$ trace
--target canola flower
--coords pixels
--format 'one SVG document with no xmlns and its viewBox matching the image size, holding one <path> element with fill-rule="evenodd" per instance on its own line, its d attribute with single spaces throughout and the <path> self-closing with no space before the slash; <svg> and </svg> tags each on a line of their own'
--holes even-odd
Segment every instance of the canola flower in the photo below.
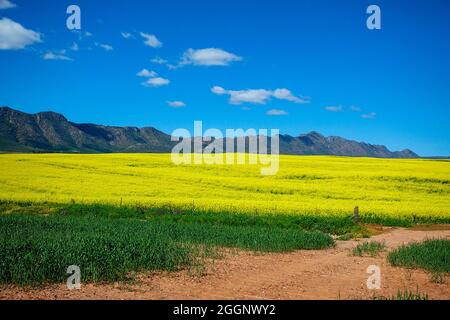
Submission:
<svg viewBox="0 0 450 320">
<path fill-rule="evenodd" d="M 172 164 L 170 154 L 2 154 L 0 158 L 0 200 L 66 203 L 140 204 L 151 207 L 161 207 L 169 205 L 181 208 L 196 208 L 207 211 L 218 212 L 311 215 L 348 215 L 358 205 L 362 216 L 403 217 L 424 217 L 446 221 L 450 220 L 450 162 L 445 161 L 418 159 L 382 159 L 324 156 L 280 156 L 280 169 L 275 176 L 261 176 L 260 165 L 247 164 L 243 165 L 210 165 L 206 164 L 178 165 Z"/>
</svg>

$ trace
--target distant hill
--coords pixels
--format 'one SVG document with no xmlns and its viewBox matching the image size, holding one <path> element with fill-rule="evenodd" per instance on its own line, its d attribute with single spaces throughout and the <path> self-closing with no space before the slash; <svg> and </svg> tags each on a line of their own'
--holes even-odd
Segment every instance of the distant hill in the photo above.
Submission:
<svg viewBox="0 0 450 320">
<path fill-rule="evenodd" d="M 376 145 L 350 140 L 335 136 L 326 137 L 316 132 L 309 132 L 311 133 L 301 135 L 297 137 L 293 137 L 288 135 L 280 135 L 280 153 L 287 154 L 310 155 L 328 155 L 351 156 L 362 156 L 384 158 L 418 158 L 419 156 L 412 151 L 408 149 L 400 151 L 391 151 L 382 145 Z"/>
<path fill-rule="evenodd" d="M 106 126 L 94 124 L 79 124 L 68 121 L 63 115 L 53 112 L 42 112 L 35 114 L 29 114 L 6 107 L 0 107 L 0 152 L 57 152 L 80 153 L 143 152 L 170 152 L 175 143 L 170 140 L 171 136 L 152 127 L 139 128 L 135 127 L 126 127 Z M 316 132 L 312 132 L 295 137 L 288 135 L 280 135 L 280 153 L 298 155 L 325 155 L 358 156 L 389 158 L 415 158 L 419 156 L 408 149 L 401 151 L 389 151 L 385 146 L 353 141 L 334 136 L 326 137 Z"/>
</svg>

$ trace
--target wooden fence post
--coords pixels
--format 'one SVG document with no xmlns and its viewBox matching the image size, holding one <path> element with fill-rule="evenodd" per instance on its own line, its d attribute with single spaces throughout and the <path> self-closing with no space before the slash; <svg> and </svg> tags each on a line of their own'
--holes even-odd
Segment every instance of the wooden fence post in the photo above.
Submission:
<svg viewBox="0 0 450 320">
<path fill-rule="evenodd" d="M 357 223 L 358 223 L 360 219 L 359 214 L 359 208 L 357 205 L 354 209 L 354 216 L 353 214 L 354 222 Z"/>
</svg>

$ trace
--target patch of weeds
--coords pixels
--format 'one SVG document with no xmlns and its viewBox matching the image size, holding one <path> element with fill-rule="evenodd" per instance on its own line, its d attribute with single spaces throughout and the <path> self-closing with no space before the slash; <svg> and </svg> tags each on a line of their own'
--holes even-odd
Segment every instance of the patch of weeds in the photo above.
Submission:
<svg viewBox="0 0 450 320">
<path fill-rule="evenodd" d="M 415 269 L 419 268 L 427 270 L 434 273 L 441 273 L 450 274 L 450 240 L 446 239 L 432 239 L 417 243 L 413 243 L 399 247 L 399 248 L 389 253 L 388 260 L 392 266 L 396 266 Z"/>
<path fill-rule="evenodd" d="M 378 242 L 374 241 L 370 242 L 365 241 L 364 243 L 361 243 L 356 246 L 353 250 L 353 255 L 358 256 L 369 256 L 373 257 L 377 256 L 379 252 L 384 250 L 385 248 L 385 244 L 383 243 Z"/>
<path fill-rule="evenodd" d="M 346 241 L 350 240 L 354 238 L 354 235 L 351 233 L 346 233 L 342 235 L 341 235 L 336 238 L 337 240 Z"/>
<path fill-rule="evenodd" d="M 416 292 L 407 289 L 403 291 L 398 290 L 396 295 L 393 295 L 389 297 L 383 296 L 378 296 L 373 299 L 378 300 L 429 300 L 428 294 L 420 293 L 417 287 Z"/>
</svg>

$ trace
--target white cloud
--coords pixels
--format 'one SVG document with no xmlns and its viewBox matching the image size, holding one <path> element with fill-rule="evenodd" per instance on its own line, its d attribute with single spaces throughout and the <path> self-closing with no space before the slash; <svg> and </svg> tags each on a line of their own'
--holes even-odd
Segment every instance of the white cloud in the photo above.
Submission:
<svg viewBox="0 0 450 320">
<path fill-rule="evenodd" d="M 278 109 L 271 109 L 266 112 L 266 114 L 272 116 L 276 116 L 287 115 L 288 113 L 286 111 Z"/>
<path fill-rule="evenodd" d="M 150 71 L 144 68 L 145 69 L 143 69 L 136 74 L 137 76 L 142 77 L 156 77 L 157 75 L 158 74 L 154 71 Z"/>
<path fill-rule="evenodd" d="M 72 30 L 70 31 L 78 36 L 78 40 L 81 41 L 87 38 L 93 37 L 93 35 L 92 33 L 87 31 L 85 32 L 84 32 L 80 30 Z"/>
<path fill-rule="evenodd" d="M 142 83 L 144 86 L 151 87 L 158 87 L 168 85 L 170 82 L 170 80 L 160 77 L 153 77 Z"/>
<path fill-rule="evenodd" d="M 7 18 L 2 18 L 0 21 L 0 50 L 9 50 L 22 49 L 31 44 L 41 42 L 41 36 L 39 33 L 29 29 L 24 28 L 21 24 Z"/>
<path fill-rule="evenodd" d="M 244 103 L 265 104 L 273 97 L 281 100 L 285 100 L 297 103 L 304 103 L 309 102 L 295 96 L 287 89 L 277 89 L 273 91 L 272 90 L 260 89 L 234 90 L 227 90 L 219 86 L 215 86 L 210 90 L 214 93 L 218 95 L 230 95 L 229 103 L 236 105 Z"/>
<path fill-rule="evenodd" d="M 105 50 L 106 51 L 113 51 L 113 47 L 110 45 L 109 44 L 95 43 L 96 46 L 101 48 Z"/>
<path fill-rule="evenodd" d="M 184 107 L 187 105 L 184 102 L 180 101 L 166 101 L 167 104 L 171 107 L 177 108 Z"/>
<path fill-rule="evenodd" d="M 354 105 L 350 106 L 350 110 L 356 112 L 361 112 L 362 110 L 360 107 L 356 106 L 352 106 Z"/>
<path fill-rule="evenodd" d="M 296 103 L 306 103 L 310 102 L 305 98 L 302 98 L 294 96 L 291 92 L 290 90 L 283 88 L 281 89 L 277 89 L 273 92 L 273 96 L 278 99 L 290 101 Z"/>
<path fill-rule="evenodd" d="M 264 89 L 252 89 L 248 90 L 232 91 L 227 91 L 230 96 L 230 103 L 233 104 L 240 104 L 244 102 L 248 102 L 258 104 L 265 104 L 272 94 L 272 92 Z"/>
<path fill-rule="evenodd" d="M 126 32 L 121 32 L 122 37 L 126 39 L 133 38 L 135 37 L 130 33 Z"/>
<path fill-rule="evenodd" d="M 272 91 L 267 90 L 263 89 L 235 90 L 227 90 L 219 86 L 215 86 L 210 90 L 214 93 L 218 95 L 222 95 L 226 94 L 230 96 L 229 100 L 230 104 L 241 104 L 245 102 L 257 104 L 265 104 L 272 95 Z"/>
<path fill-rule="evenodd" d="M 210 90 L 214 93 L 220 95 L 226 94 L 227 92 L 228 91 L 223 88 L 219 86 L 215 86 Z"/>
<path fill-rule="evenodd" d="M 324 109 L 331 112 L 341 112 L 342 110 L 342 106 L 326 106 Z"/>
<path fill-rule="evenodd" d="M 144 68 L 135 75 L 138 75 L 136 76 L 150 78 L 141 84 L 148 87 L 156 87 L 168 85 L 171 81 L 162 77 L 159 77 L 157 73 L 153 71 L 150 71 Z"/>
<path fill-rule="evenodd" d="M 162 44 L 155 35 L 151 34 L 147 34 L 142 32 L 140 32 L 141 38 L 142 36 L 145 40 L 144 43 L 148 46 L 155 48 L 162 47 Z"/>
<path fill-rule="evenodd" d="M 374 112 L 369 112 L 371 113 L 363 114 L 361 116 L 362 118 L 367 119 L 375 119 L 377 114 Z"/>
<path fill-rule="evenodd" d="M 0 0 L 0 10 L 13 8 L 17 7 L 15 6 L 17 5 L 8 0 Z"/>
<path fill-rule="evenodd" d="M 65 50 L 60 51 L 62 52 L 56 52 L 58 53 L 52 52 L 48 52 L 44 54 L 43 59 L 46 60 L 56 60 L 69 61 L 73 61 L 73 59 L 65 55 Z"/>
<path fill-rule="evenodd" d="M 163 65 L 168 63 L 168 61 L 164 59 L 159 57 L 156 57 L 152 59 L 151 62 L 156 64 L 160 64 Z"/>
<path fill-rule="evenodd" d="M 186 51 L 183 55 L 180 64 L 183 65 L 189 65 L 189 64 L 201 66 L 226 66 L 235 61 L 241 61 L 243 57 L 240 57 L 232 53 L 216 48 L 212 48 L 198 49 L 196 50 L 191 48 Z"/>
<path fill-rule="evenodd" d="M 77 43 L 75 42 L 74 41 L 70 49 L 73 51 L 79 51 L 79 47 Z"/>
</svg>

